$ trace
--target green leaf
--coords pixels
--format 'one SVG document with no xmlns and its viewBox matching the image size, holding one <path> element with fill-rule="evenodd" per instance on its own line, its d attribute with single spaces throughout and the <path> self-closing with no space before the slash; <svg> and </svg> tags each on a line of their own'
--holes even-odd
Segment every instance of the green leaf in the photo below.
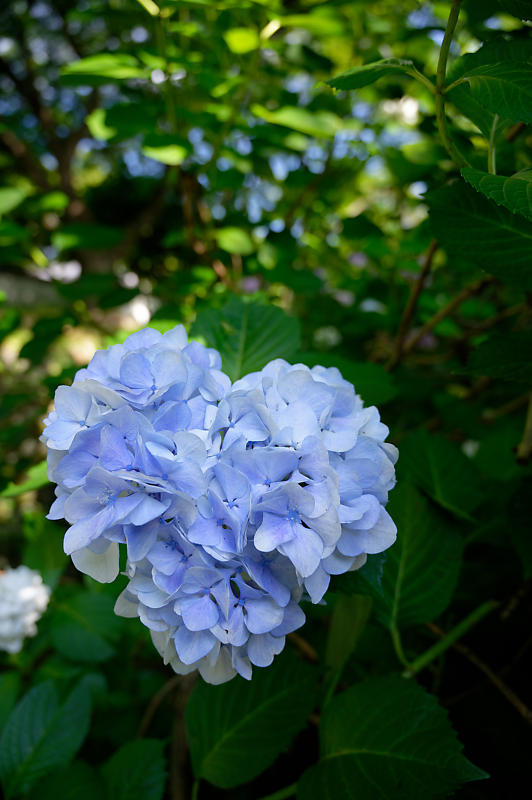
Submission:
<svg viewBox="0 0 532 800">
<path fill-rule="evenodd" d="M 381 60 L 360 66 L 354 67 L 327 81 L 328 85 L 334 88 L 344 90 L 358 89 L 371 84 L 383 77 L 392 74 L 410 74 L 414 68 L 414 64 L 411 60 L 407 60 L 395 58 L 387 58 Z"/>
<path fill-rule="evenodd" d="M 223 35 L 225 41 L 232 53 L 241 54 L 247 53 L 258 48 L 260 43 L 259 36 L 257 30 L 253 28 L 246 28 L 240 27 L 227 30 Z"/>
<path fill-rule="evenodd" d="M 29 491 L 33 491 L 47 485 L 49 482 L 47 475 L 47 467 L 46 460 L 38 464 L 31 467 L 27 470 L 27 479 L 20 484 L 10 483 L 0 492 L 0 497 L 5 498 L 12 498 L 17 497 Z"/>
<path fill-rule="evenodd" d="M 41 511 L 24 514 L 22 526 L 27 543 L 24 549 L 23 563 L 33 569 L 39 570 L 45 584 L 54 589 L 69 560 L 65 554 L 62 546 L 64 530 L 61 526 L 45 518 Z"/>
<path fill-rule="evenodd" d="M 125 744 L 117 751 L 102 768 L 102 773 L 105 780 L 108 800 L 161 800 L 164 790 L 166 774 L 166 762 L 163 754 L 164 748 L 164 742 L 152 739 L 142 739 Z"/>
<path fill-rule="evenodd" d="M 264 669 L 255 668 L 252 680 L 248 682 L 238 676 L 230 682 L 219 686 L 202 683 L 196 686 L 189 700 L 186 712 L 186 721 L 194 774 L 222 788 L 231 788 L 249 781 L 271 764 L 304 726 L 314 704 L 314 673 L 308 665 L 281 657 L 271 666 Z"/>
<path fill-rule="evenodd" d="M 329 353 L 310 352 L 301 354 L 299 358 L 302 362 L 311 367 L 317 365 L 328 367 L 335 367 L 339 369 L 343 377 L 354 385 L 356 393 L 360 395 L 366 406 L 371 405 L 382 405 L 395 397 L 398 392 L 393 376 L 381 366 L 368 362 L 357 362 Z"/>
<path fill-rule="evenodd" d="M 355 648 L 356 644 L 368 621 L 372 604 L 371 598 L 366 595 L 355 594 L 353 595 L 339 595 L 335 602 L 328 635 L 325 660 L 327 669 L 331 672 L 336 672 L 341 670 Z"/>
<path fill-rule="evenodd" d="M 500 7 L 501 5 L 502 10 L 520 19 L 525 20 L 532 21 L 532 6 L 529 0 L 498 0 Z"/>
<path fill-rule="evenodd" d="M 423 429 L 405 437 L 401 445 L 400 458 L 400 475 L 404 475 L 414 482 L 435 500 L 440 505 L 457 516 L 467 519 L 477 506 L 482 502 L 483 494 L 480 477 L 473 462 L 466 457 L 458 447 L 443 437 L 430 434 Z"/>
<path fill-rule="evenodd" d="M 492 203 L 467 186 L 459 184 L 454 184 L 428 193 L 427 198 L 430 210 L 430 220 L 435 237 L 451 256 L 470 261 L 505 282 L 514 284 L 524 289 L 532 289 L 532 223 Z"/>
<path fill-rule="evenodd" d="M 26 188 L 14 187 L 6 187 L 4 188 L 0 188 L 0 215 L 8 213 L 21 204 L 28 194 L 28 190 Z"/>
<path fill-rule="evenodd" d="M 515 122 L 532 123 L 532 69 L 530 64 L 525 62 L 507 62 L 479 66 L 463 78 L 469 82 L 472 95 L 478 102 L 486 107 L 491 111 Z"/>
<path fill-rule="evenodd" d="M 532 220 L 532 169 L 525 169 L 509 177 L 494 175 L 470 168 L 462 169 L 462 175 L 467 182 L 489 199 L 513 212 Z"/>
<path fill-rule="evenodd" d="M 144 139 L 144 143 L 142 149 L 144 155 L 164 164 L 177 166 L 181 164 L 188 154 L 190 148 L 185 140 L 181 137 L 169 135 L 157 134 L 151 134 Z"/>
<path fill-rule="evenodd" d="M 31 689 L 17 705 L 9 717 L 0 739 L 0 777 L 7 798 L 27 792 L 43 775 L 56 768 L 67 765 L 81 745 L 88 731 L 90 718 L 90 695 L 88 689 L 82 684 L 75 688 L 63 703 L 59 704 L 56 690 L 52 682 L 46 682 Z"/>
<path fill-rule="evenodd" d="M 251 105 L 251 111 L 254 115 L 263 119 L 267 122 L 285 127 L 319 138 L 332 138 L 342 128 L 342 120 L 337 115 L 327 111 L 313 111 L 303 108 L 291 106 L 285 106 L 273 111 L 257 104 Z"/>
<path fill-rule="evenodd" d="M 401 627 L 434 620 L 443 612 L 451 600 L 461 566 L 462 540 L 457 532 L 413 485 L 402 482 L 392 493 L 388 509 L 398 528 L 397 542 L 388 550 L 382 573 L 382 594 L 371 590 L 378 618 L 387 626 L 394 625 Z"/>
<path fill-rule="evenodd" d="M 462 747 L 448 719 L 447 712 L 438 705 L 437 700 L 414 682 L 395 677 L 386 677 L 365 681 L 334 697 L 324 713 L 320 729 L 321 761 L 304 774 L 298 785 L 298 800 L 375 800 L 380 797 L 398 800 L 422 800 L 445 797 L 463 783 L 488 777 L 486 773 L 470 763 L 462 754 Z"/>
<path fill-rule="evenodd" d="M 68 64 L 62 68 L 61 73 L 64 83 L 71 86 L 86 85 L 97 86 L 113 81 L 119 81 L 128 79 L 145 78 L 149 77 L 149 70 L 142 66 L 134 56 L 124 53 L 100 53 L 102 54 L 91 55 Z"/>
<path fill-rule="evenodd" d="M 27 796 L 27 800 L 94 800 L 103 795 L 103 786 L 102 781 L 95 769 L 83 761 L 76 761 L 64 769 L 46 776 L 36 784 Z"/>
<path fill-rule="evenodd" d="M 2 221 L 0 224 L 0 246 L 5 246 L 24 241 L 30 238 L 30 232 L 22 226 L 10 221 Z M 4 190 L 0 190 L 1 193 Z"/>
<path fill-rule="evenodd" d="M 83 591 L 65 601 L 56 604 L 51 623 L 51 635 L 54 646 L 60 654 L 73 661 L 86 662 L 102 662 L 111 657 L 115 651 L 112 645 L 117 640 L 123 625 L 122 620 L 114 614 L 114 600 L 110 595 Z"/>
<path fill-rule="evenodd" d="M 53 233 L 51 237 L 52 243 L 59 251 L 64 251 L 76 248 L 83 249 L 105 249 L 114 247 L 121 243 L 124 233 L 122 229 L 93 223 L 69 223 L 61 227 L 58 231 Z"/>
<path fill-rule="evenodd" d="M 505 380 L 522 382 L 528 385 L 532 384 L 532 330 L 519 331 L 493 334 L 476 348 L 470 356 L 467 367 L 467 371 L 477 375 L 484 375 Z"/>
<path fill-rule="evenodd" d="M 300 333 L 298 321 L 275 306 L 260 304 L 256 302 L 248 303 L 237 297 L 232 297 L 221 309 L 207 309 L 199 312 L 191 330 L 191 337 L 203 339 L 208 346 L 216 348 L 221 353 L 223 369 L 233 381 L 251 372 L 260 370 L 271 360 L 277 358 L 290 359 L 298 349 Z"/>
<path fill-rule="evenodd" d="M 6 672 L 0 676 L 0 732 L 1 732 L 16 702 L 20 684 L 20 675 L 16 672 Z"/>
<path fill-rule="evenodd" d="M 213 232 L 218 245 L 221 249 L 233 254 L 248 255 L 255 251 L 255 247 L 249 234 L 245 229 L 234 227 L 227 227 L 217 229 Z"/>
</svg>

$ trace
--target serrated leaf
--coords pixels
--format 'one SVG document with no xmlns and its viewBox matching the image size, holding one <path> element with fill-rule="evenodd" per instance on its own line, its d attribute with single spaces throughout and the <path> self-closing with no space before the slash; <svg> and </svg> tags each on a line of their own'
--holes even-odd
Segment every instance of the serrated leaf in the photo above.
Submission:
<svg viewBox="0 0 532 800">
<path fill-rule="evenodd" d="M 106 784 L 106 797 L 110 800 L 161 800 L 164 790 L 166 774 L 166 764 L 164 756 L 164 742 L 152 739 L 141 739 L 127 743 L 121 747 L 107 762 L 101 770 Z"/>
<path fill-rule="evenodd" d="M 271 360 L 277 358 L 290 359 L 298 349 L 300 333 L 298 321 L 275 306 L 244 302 L 240 298 L 232 297 L 221 309 L 207 309 L 199 312 L 191 330 L 191 336 L 203 339 L 208 346 L 216 348 L 221 353 L 223 369 L 233 381 L 244 375 L 261 369 Z"/>
<path fill-rule="evenodd" d="M 420 487 L 440 505 L 457 516 L 467 519 L 477 506 L 481 503 L 483 496 L 481 481 L 475 466 L 461 451 L 458 447 L 443 437 L 431 434 L 421 428 L 418 432 L 406 436 L 401 445 L 400 474 Z"/>
<path fill-rule="evenodd" d="M 317 365 L 328 367 L 335 367 L 339 369 L 345 379 L 353 383 L 356 393 L 360 395 L 365 405 L 382 405 L 396 396 L 398 392 L 393 376 L 380 365 L 367 362 L 361 362 L 351 361 L 343 357 L 328 353 L 311 352 L 302 354 L 298 357 L 302 362 L 311 367 Z"/>
<path fill-rule="evenodd" d="M 462 540 L 453 528 L 412 484 L 402 482 L 393 491 L 388 509 L 397 526 L 398 531 L 396 543 L 388 550 L 382 576 L 382 594 L 373 592 L 377 616 L 384 625 L 401 627 L 433 620 L 443 612 L 451 600 L 460 570 L 462 553 Z"/>
<path fill-rule="evenodd" d="M 494 175 L 470 168 L 462 169 L 462 175 L 467 182 L 489 199 L 505 207 L 513 213 L 517 213 L 532 220 L 532 169 L 525 169 L 509 177 Z"/>
<path fill-rule="evenodd" d="M 470 85 L 472 96 L 481 104 L 491 111 L 515 122 L 532 122 L 532 69 L 529 63 L 516 61 L 491 64 L 480 66 L 463 77 Z"/>
<path fill-rule="evenodd" d="M 462 747 L 448 719 L 447 712 L 439 706 L 436 699 L 415 683 L 396 677 L 387 677 L 363 682 L 334 698 L 325 711 L 320 728 L 321 761 L 304 774 L 298 785 L 298 800 L 374 800 L 378 797 L 400 800 L 422 800 L 445 797 L 463 783 L 488 777 L 486 773 L 470 763 L 462 754 Z"/>
<path fill-rule="evenodd" d="M 371 84 L 383 77 L 387 75 L 401 73 L 411 73 L 414 67 L 414 63 L 410 60 L 394 58 L 387 58 L 378 61 L 359 66 L 354 67 L 327 81 L 327 84 L 334 88 L 344 90 L 358 89 Z"/>
<path fill-rule="evenodd" d="M 484 375 L 505 380 L 521 382 L 530 385 L 532 381 L 532 331 L 526 330 L 491 335 L 474 350 L 469 359 L 467 367 L 467 371 L 477 375 Z"/>
<path fill-rule="evenodd" d="M 231 788 L 249 781 L 271 764 L 304 726 L 314 704 L 314 675 L 309 666 L 301 662 L 291 663 L 285 658 L 280 658 L 269 668 L 255 669 L 252 680 L 248 682 L 238 676 L 230 682 L 219 686 L 201 683 L 195 687 L 187 706 L 186 719 L 193 768 L 195 775 L 223 788 Z"/>
<path fill-rule="evenodd" d="M 430 221 L 435 237 L 450 255 L 470 261 L 505 282 L 514 284 L 524 289 L 532 289 L 532 223 L 491 202 L 466 185 L 455 184 L 429 193 L 427 197 L 430 211 Z"/>
<path fill-rule="evenodd" d="M 16 706 L 5 725 L 0 742 L 0 776 L 6 796 L 9 798 L 28 791 L 43 775 L 56 768 L 67 765 L 81 745 L 87 733 L 90 719 L 90 695 L 88 689 L 82 684 L 75 688 L 63 703 L 59 704 L 56 690 L 52 682 L 46 682 L 31 689 Z"/>
<path fill-rule="evenodd" d="M 111 657 L 115 651 L 113 644 L 116 640 L 122 627 L 122 620 L 114 614 L 114 600 L 110 595 L 83 591 L 65 601 L 56 604 L 51 622 L 51 635 L 54 646 L 60 654 L 73 661 L 88 662 L 101 662 Z"/>
</svg>

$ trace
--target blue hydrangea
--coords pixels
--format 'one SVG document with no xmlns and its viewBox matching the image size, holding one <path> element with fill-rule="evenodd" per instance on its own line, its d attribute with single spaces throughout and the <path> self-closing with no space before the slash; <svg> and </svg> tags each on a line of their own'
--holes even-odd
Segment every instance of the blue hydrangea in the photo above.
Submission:
<svg viewBox="0 0 532 800">
<path fill-rule="evenodd" d="M 126 548 L 128 585 L 117 601 L 116 613 L 141 619 L 162 656 L 179 674 L 198 669 L 206 681 L 219 684 L 238 674 L 250 679 L 253 666 L 267 666 L 283 648 L 286 635 L 305 623 L 301 601 L 321 602 L 332 576 L 361 567 L 368 555 L 383 551 L 395 541 L 396 527 L 384 507 L 395 481 L 396 448 L 385 442 L 388 432 L 375 407 L 367 408 L 338 370 L 272 361 L 262 370 L 233 383 L 222 373 L 220 354 L 188 340 L 182 325 L 163 335 L 148 328 L 129 337 L 124 344 L 97 352 L 87 368 L 77 373 L 73 386 L 59 388 L 42 437 L 49 447 L 49 477 L 58 484 L 50 518 L 69 521 L 64 546 L 77 568 L 103 582 L 113 581 L 119 572 L 119 546 Z"/>
</svg>

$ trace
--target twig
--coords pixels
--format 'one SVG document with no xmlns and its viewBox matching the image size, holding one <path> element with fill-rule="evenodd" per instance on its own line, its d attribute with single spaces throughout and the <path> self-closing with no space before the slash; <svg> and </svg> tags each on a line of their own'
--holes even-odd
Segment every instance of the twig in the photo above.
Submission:
<svg viewBox="0 0 532 800">
<path fill-rule="evenodd" d="M 523 131 L 526 127 L 526 124 L 522 122 L 518 122 L 510 128 L 507 132 L 505 136 L 507 142 L 513 142 Z"/>
<path fill-rule="evenodd" d="M 313 663 L 317 663 L 319 660 L 318 653 L 303 637 L 296 633 L 291 633 L 287 636 L 305 658 L 307 660 Z"/>
<path fill-rule="evenodd" d="M 523 436 L 517 447 L 517 453 L 516 457 L 519 464 L 527 464 L 532 454 L 532 392 L 530 395 Z"/>
<path fill-rule="evenodd" d="M 412 287 L 409 298 L 402 315 L 397 335 L 394 354 L 387 366 L 388 371 L 392 371 L 396 367 L 400 360 L 402 355 L 404 342 L 410 326 L 411 321 L 415 312 L 420 295 L 424 287 L 425 281 L 430 271 L 433 258 L 438 247 L 437 240 L 432 240 L 425 257 L 422 269 L 417 279 Z"/>
<path fill-rule="evenodd" d="M 532 712 L 506 683 L 478 656 L 469 648 L 459 642 L 455 642 L 451 646 L 479 669 L 507 700 L 518 712 L 528 724 L 532 724 Z M 433 623 L 428 623 L 427 627 L 437 635 L 443 638 L 447 635 L 443 630 Z"/>
<path fill-rule="evenodd" d="M 481 291 L 484 288 L 494 282 L 494 278 L 490 276 L 485 278 L 478 280 L 467 286 L 448 303 L 445 307 L 441 309 L 435 314 L 417 331 L 413 337 L 404 344 L 403 351 L 403 355 L 409 352 L 416 346 L 420 340 L 443 320 L 455 311 L 465 300 Z"/>
<path fill-rule="evenodd" d="M 285 800 L 295 795 L 297 790 L 297 783 L 294 783 L 269 795 L 260 799 L 262 800 Z"/>
<path fill-rule="evenodd" d="M 176 674 L 162 686 L 154 695 L 147 706 L 137 732 L 137 738 L 143 738 L 147 732 L 154 716 L 161 704 L 179 685 L 182 680 L 182 676 Z"/>
</svg>

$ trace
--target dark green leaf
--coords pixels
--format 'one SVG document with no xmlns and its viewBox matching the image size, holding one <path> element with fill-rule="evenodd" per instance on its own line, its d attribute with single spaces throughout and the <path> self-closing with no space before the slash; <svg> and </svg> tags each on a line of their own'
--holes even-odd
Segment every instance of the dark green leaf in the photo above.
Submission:
<svg viewBox="0 0 532 800">
<path fill-rule="evenodd" d="M 166 772 L 166 765 L 163 753 L 164 742 L 152 739 L 141 739 L 126 744 L 117 751 L 102 768 L 102 772 L 106 785 L 106 797 L 110 800 L 161 800 L 164 791 Z"/>
<path fill-rule="evenodd" d="M 231 379 L 235 380 L 251 372 L 259 370 L 272 359 L 279 358 L 290 359 L 299 347 L 299 326 L 297 320 L 289 316 L 277 307 L 245 302 L 233 296 L 222 309 L 207 309 L 199 313 L 191 331 L 191 337 L 204 339 L 208 346 L 217 348 L 222 356 L 223 369 Z"/>
<path fill-rule="evenodd" d="M 516 122 L 520 121 L 528 123 L 532 122 L 532 69 L 530 64 L 526 62 L 508 62 L 479 66 L 463 78 L 469 82 L 473 97 L 491 111 Z"/>
<path fill-rule="evenodd" d="M 369 618 L 372 602 L 371 598 L 366 595 L 355 594 L 350 596 L 340 594 L 336 599 L 330 625 L 326 651 L 326 666 L 329 671 L 333 672 L 341 670 L 354 649 L 359 638 Z"/>
<path fill-rule="evenodd" d="M 5 672 L 0 678 L 0 732 L 1 732 L 16 702 L 18 694 L 20 682 L 20 675 L 16 672 Z"/>
<path fill-rule="evenodd" d="M 52 618 L 51 629 L 52 640 L 57 650 L 64 656 L 74 661 L 87 662 L 96 662 L 105 661 L 115 653 L 113 645 L 122 627 L 122 620 L 114 614 L 114 600 L 110 595 L 83 591 L 65 601 L 58 604 Z"/>
<path fill-rule="evenodd" d="M 423 428 L 415 433 L 409 435 L 402 441 L 399 466 L 401 475 L 414 482 L 443 507 L 459 517 L 468 518 L 471 513 L 482 501 L 483 493 L 480 478 L 472 461 L 465 456 L 458 447 L 443 437 L 427 433 Z"/>
<path fill-rule="evenodd" d="M 67 765 L 81 745 L 88 731 L 90 716 L 90 696 L 87 688 L 82 684 L 73 690 L 64 703 L 60 704 L 53 683 L 47 682 L 32 688 L 16 706 L 5 725 L 0 742 L 0 776 L 7 798 L 27 791 L 45 774 L 55 768 Z"/>
<path fill-rule="evenodd" d="M 80 761 L 76 761 L 65 769 L 55 772 L 43 778 L 30 792 L 27 796 L 27 800 L 94 800 L 102 797 L 103 789 L 102 781 L 97 772 L 87 763 Z"/>
<path fill-rule="evenodd" d="M 498 0 L 500 7 L 506 12 L 523 20 L 532 20 L 532 6 L 529 0 Z"/>
<path fill-rule="evenodd" d="M 527 330 L 492 335 L 474 350 L 468 362 L 467 371 L 479 375 L 484 375 L 505 380 L 516 381 L 530 385 L 532 381 L 532 331 Z"/>
<path fill-rule="evenodd" d="M 436 699 L 413 682 L 396 677 L 387 677 L 363 682 L 334 698 L 325 711 L 320 728 L 321 761 L 305 773 L 298 786 L 298 799 L 303 800 L 374 800 L 378 797 L 396 800 L 422 800 L 445 797 L 463 783 L 488 777 L 486 773 L 471 764 L 462 754 L 462 748 L 444 710 L 439 706 Z"/>
<path fill-rule="evenodd" d="M 117 245 L 122 241 L 124 233 L 121 229 L 93 223 L 70 223 L 62 226 L 60 230 L 52 234 L 52 244 L 60 250 L 64 251 L 76 248 L 83 249 L 103 249 L 113 247 Z"/>
<path fill-rule="evenodd" d="M 314 703 L 314 672 L 303 662 L 292 663 L 281 657 L 270 667 L 263 669 L 255 668 L 252 680 L 248 682 L 239 677 L 219 687 L 201 683 L 196 686 L 187 706 L 186 719 L 194 774 L 222 788 L 230 788 L 247 782 L 264 770 L 290 743 L 298 731 L 303 728 Z"/>
<path fill-rule="evenodd" d="M 494 175 L 470 168 L 462 169 L 462 176 L 478 191 L 488 198 L 512 211 L 532 220 L 532 169 L 525 169 L 509 177 Z"/>
<path fill-rule="evenodd" d="M 388 58 L 360 66 L 356 66 L 337 76 L 326 82 L 334 88 L 343 90 L 358 89 L 373 83 L 383 77 L 390 74 L 404 73 L 411 74 L 414 67 L 413 61 L 395 58 Z"/>
<path fill-rule="evenodd" d="M 430 209 L 430 220 L 435 237 L 450 255 L 470 261 L 505 282 L 517 285 L 524 289 L 532 289 L 532 223 L 492 203 L 465 185 L 455 184 L 429 193 L 427 198 Z"/>
</svg>

